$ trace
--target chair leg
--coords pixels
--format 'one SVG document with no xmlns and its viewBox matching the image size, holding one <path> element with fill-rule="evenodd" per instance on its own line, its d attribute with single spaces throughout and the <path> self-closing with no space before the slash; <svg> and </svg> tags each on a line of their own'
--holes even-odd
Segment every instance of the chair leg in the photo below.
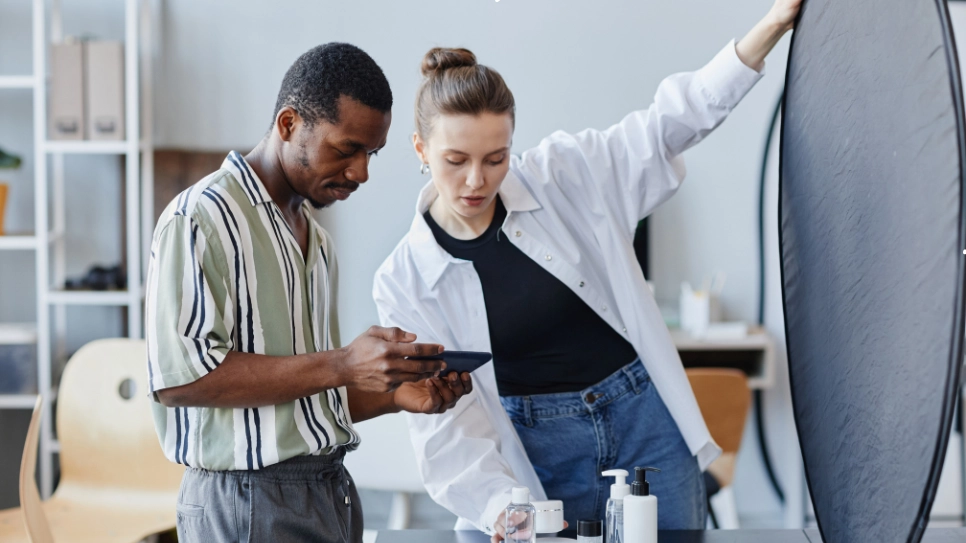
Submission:
<svg viewBox="0 0 966 543">
<path fill-rule="evenodd" d="M 709 497 L 707 500 L 708 522 L 711 528 L 716 529 L 720 529 L 716 516 L 714 508 Z"/>
<path fill-rule="evenodd" d="M 410 493 L 404 492 L 395 492 L 393 495 L 387 528 L 391 530 L 404 530 L 409 528 L 411 519 L 412 505 L 412 497 Z"/>
<path fill-rule="evenodd" d="M 719 529 L 739 529 L 739 523 L 736 500 L 734 494 L 733 489 L 730 485 L 724 487 L 709 500 L 711 507 L 714 511 Z"/>
</svg>

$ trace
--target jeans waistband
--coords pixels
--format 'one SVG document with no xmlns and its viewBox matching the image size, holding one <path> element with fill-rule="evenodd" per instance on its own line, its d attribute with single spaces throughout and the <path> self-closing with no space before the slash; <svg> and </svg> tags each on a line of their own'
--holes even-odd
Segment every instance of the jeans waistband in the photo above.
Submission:
<svg viewBox="0 0 966 543">
<path fill-rule="evenodd" d="M 309 455 L 297 456 L 257 470 L 241 470 L 211 471 L 200 468 L 188 468 L 188 470 L 198 474 L 213 475 L 251 479 L 261 479 L 277 481 L 319 481 L 342 477 L 346 474 L 343 462 L 346 453 L 345 449 L 341 447 L 326 455 Z"/>
<path fill-rule="evenodd" d="M 650 384 L 650 377 L 640 359 L 636 359 L 598 383 L 578 392 L 559 393 L 525 396 L 501 397 L 501 403 L 511 418 L 524 419 L 529 424 L 534 417 L 547 418 L 577 415 L 595 411 L 631 392 L 638 394 Z"/>
</svg>

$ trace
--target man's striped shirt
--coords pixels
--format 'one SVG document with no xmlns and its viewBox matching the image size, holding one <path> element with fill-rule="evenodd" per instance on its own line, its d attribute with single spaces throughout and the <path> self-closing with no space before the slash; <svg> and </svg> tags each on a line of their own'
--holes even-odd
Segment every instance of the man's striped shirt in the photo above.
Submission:
<svg viewBox="0 0 966 543">
<path fill-rule="evenodd" d="M 339 447 L 355 448 L 360 440 L 351 423 L 345 388 L 333 389 L 285 404 L 253 408 L 166 408 L 157 401 L 157 390 L 189 384 L 217 368 L 230 350 L 278 356 L 330 350 L 338 340 L 336 309 L 336 263 L 331 239 L 313 218 L 307 202 L 302 209 L 310 225 L 309 252 L 304 258 L 292 231 L 260 180 L 238 152 L 231 152 L 220 169 L 181 193 L 163 212 L 154 234 L 146 289 L 146 325 L 148 368 L 156 429 L 166 456 L 173 462 L 213 470 L 254 470 L 302 455 L 330 453 Z"/>
</svg>

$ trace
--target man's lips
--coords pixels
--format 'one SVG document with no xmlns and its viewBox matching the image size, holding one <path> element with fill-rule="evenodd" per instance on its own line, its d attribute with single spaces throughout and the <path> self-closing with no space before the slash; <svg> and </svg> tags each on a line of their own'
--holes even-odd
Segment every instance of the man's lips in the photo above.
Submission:
<svg viewBox="0 0 966 543">
<path fill-rule="evenodd" d="M 344 200 L 348 198 L 358 187 L 358 185 L 337 185 L 335 186 L 331 186 L 329 187 L 335 195 L 338 200 Z"/>
</svg>

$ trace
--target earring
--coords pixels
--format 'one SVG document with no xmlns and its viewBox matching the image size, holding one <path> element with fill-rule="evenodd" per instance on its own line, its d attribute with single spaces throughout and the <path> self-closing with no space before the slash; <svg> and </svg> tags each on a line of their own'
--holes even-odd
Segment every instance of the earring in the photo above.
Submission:
<svg viewBox="0 0 966 543">
<path fill-rule="evenodd" d="M 420 173 L 424 175 L 430 172 L 430 168 L 428 164 L 427 163 L 423 163 L 420 167 Z"/>
</svg>

